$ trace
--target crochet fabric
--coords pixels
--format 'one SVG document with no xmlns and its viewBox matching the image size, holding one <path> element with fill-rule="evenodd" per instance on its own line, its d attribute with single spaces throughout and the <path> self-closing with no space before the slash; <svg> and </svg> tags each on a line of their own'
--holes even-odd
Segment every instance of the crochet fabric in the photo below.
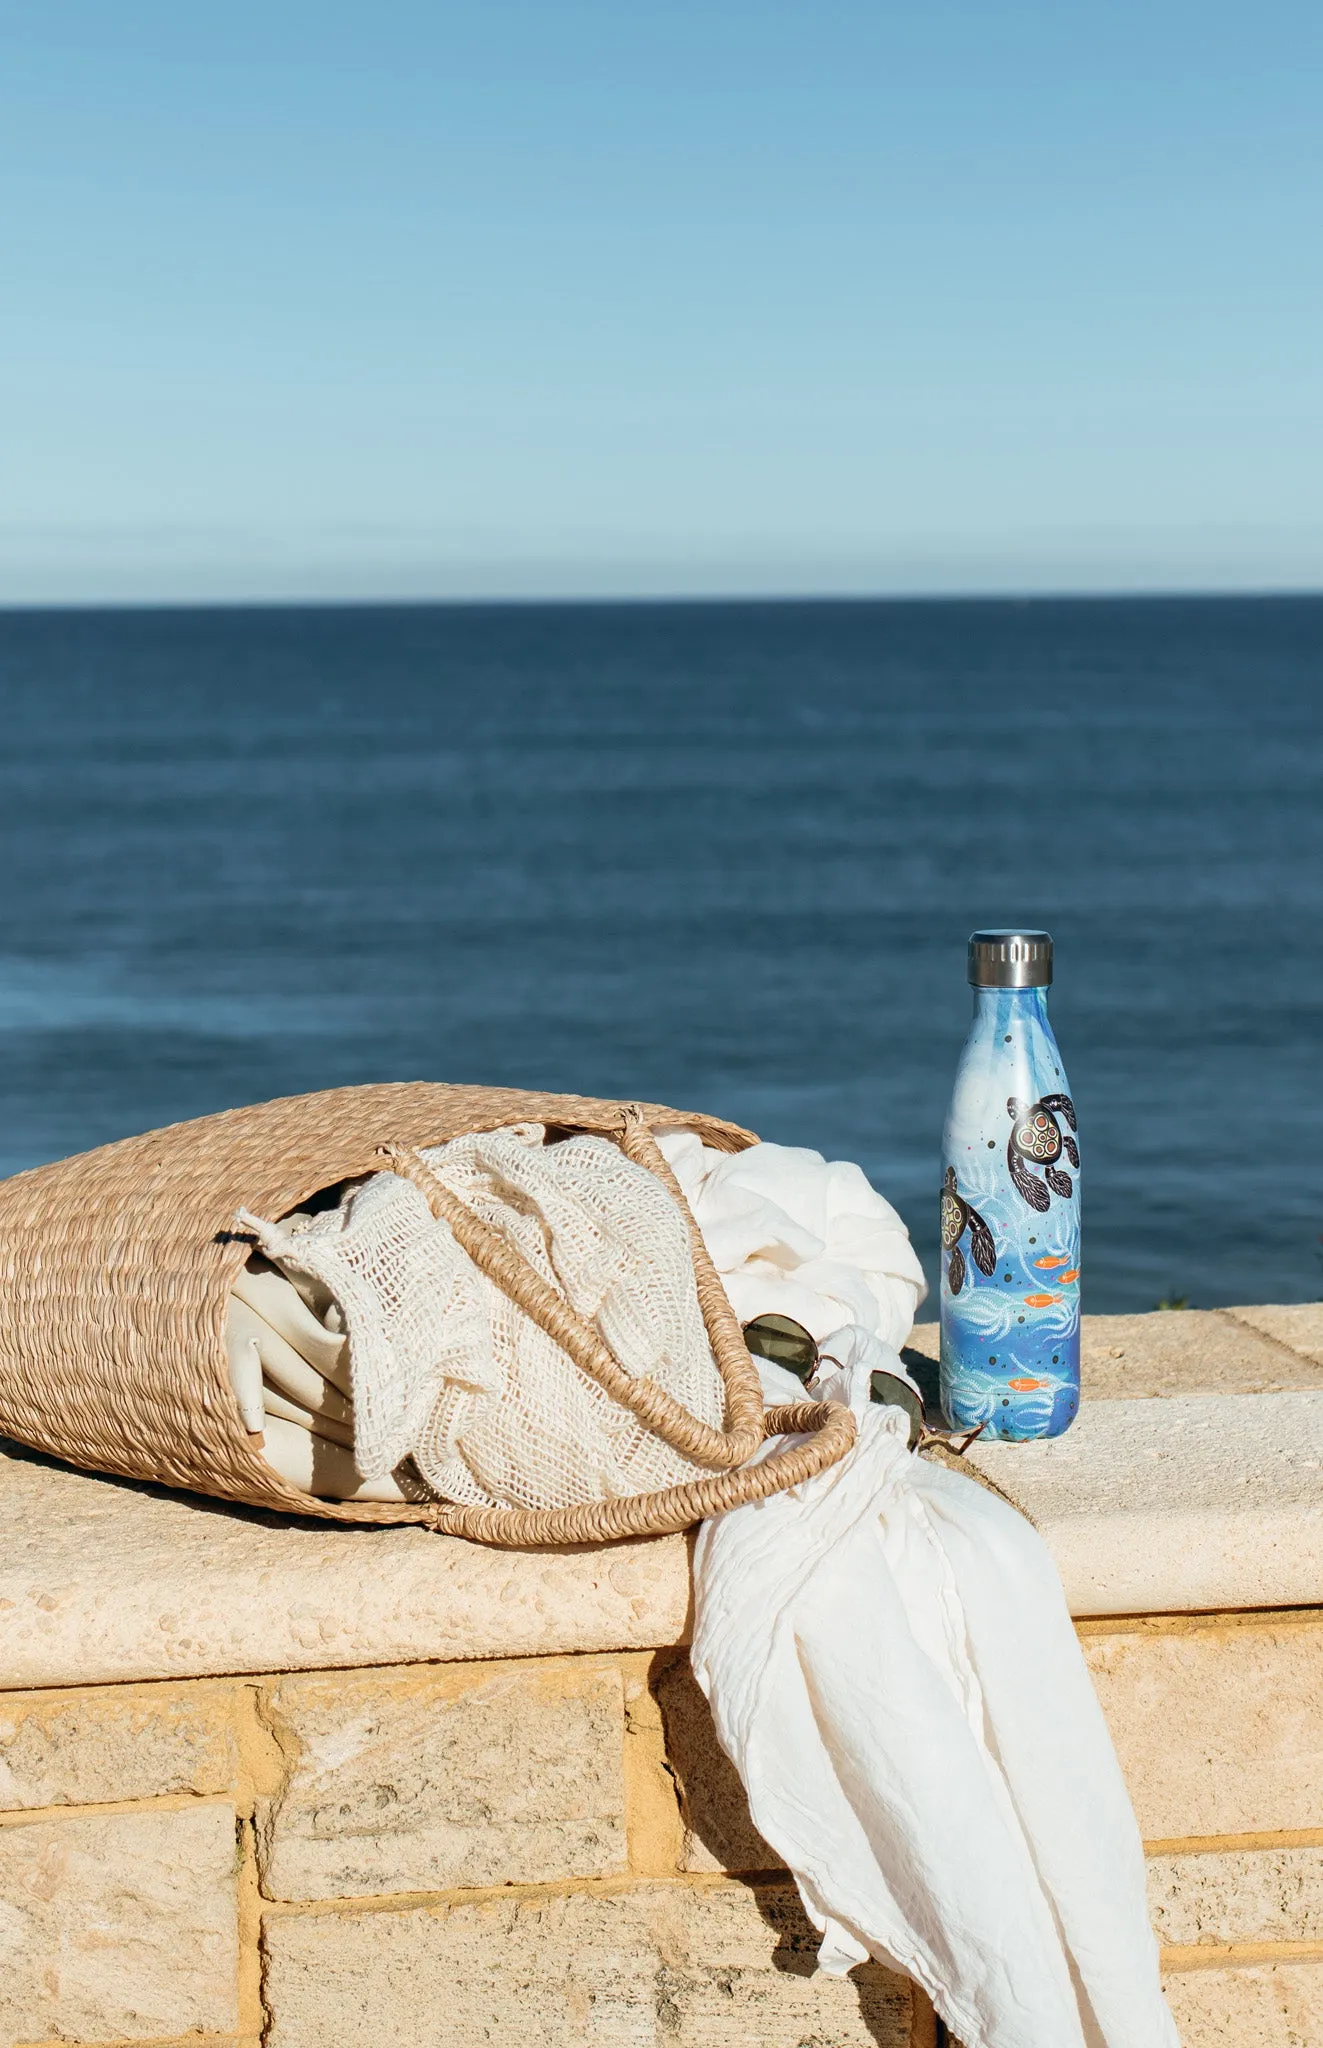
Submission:
<svg viewBox="0 0 1323 2048">
<path fill-rule="evenodd" d="M 442 1499 L 465 1504 L 552 1508 L 659 1490 L 699 1477 L 704 1470 L 662 1442 L 579 1370 L 559 1347 L 471 1262 L 413 1184 L 385 1171 L 348 1192 L 338 1208 L 305 1220 L 297 1231 L 245 1215 L 267 1257 L 294 1277 L 315 1281 L 338 1302 L 348 1335 L 353 1394 L 355 1463 L 367 1479 L 384 1477 L 410 1456 L 427 1484 Z M 725 1401 L 697 1300 L 686 1221 L 656 1177 L 601 1137 L 581 1135 L 548 1144 L 543 1126 L 527 1124 L 459 1138 L 422 1154 L 443 1182 L 514 1247 L 599 1334 L 628 1374 L 652 1378 L 699 1419 L 719 1428 Z"/>
</svg>

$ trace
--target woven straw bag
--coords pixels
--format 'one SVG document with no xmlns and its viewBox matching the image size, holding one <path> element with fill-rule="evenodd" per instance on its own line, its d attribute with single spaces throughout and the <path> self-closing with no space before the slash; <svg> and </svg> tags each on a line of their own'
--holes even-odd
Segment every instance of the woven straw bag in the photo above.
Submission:
<svg viewBox="0 0 1323 2048">
<path fill-rule="evenodd" d="M 686 1125 L 719 1150 L 736 1151 L 755 1141 L 748 1132 L 710 1117 L 660 1107 L 510 1090 L 409 1083 L 338 1089 L 237 1109 L 133 1138 L 0 1181 L 0 1433 L 77 1465 L 286 1512 L 352 1523 L 414 1523 L 491 1543 L 521 1546 L 589 1542 L 676 1531 L 712 1514 L 783 1489 L 836 1462 L 854 1441 L 854 1418 L 839 1404 L 805 1402 L 764 1412 L 755 1368 L 696 1225 L 648 1127 Z M 337 1502 L 314 1498 L 287 1484 L 248 1441 L 228 1379 L 224 1332 L 230 1288 L 252 1245 L 232 1224 L 239 1206 L 280 1217 L 320 1190 L 387 1165 L 416 1183 L 477 1265 L 552 1335 L 577 1365 L 667 1442 L 713 1475 L 656 1493 L 549 1510 L 460 1507 L 437 1502 Z M 686 1215 L 703 1318 L 727 1395 L 723 1430 L 702 1424 L 654 1383 L 625 1374 L 596 1333 L 430 1171 L 417 1149 L 520 1121 L 605 1135 L 662 1179 Z M 751 1465 L 746 1463 L 767 1434 L 808 1438 Z"/>
</svg>

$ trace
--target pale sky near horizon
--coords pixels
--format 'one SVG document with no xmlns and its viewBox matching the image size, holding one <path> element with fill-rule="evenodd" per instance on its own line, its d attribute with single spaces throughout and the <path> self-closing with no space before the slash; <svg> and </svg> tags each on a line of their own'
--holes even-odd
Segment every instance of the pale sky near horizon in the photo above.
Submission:
<svg viewBox="0 0 1323 2048">
<path fill-rule="evenodd" d="M 0 2 L 0 601 L 1323 587 L 1323 8 L 1184 0 L 935 0 L 903 7 L 883 0 L 669 0 L 665 7 L 610 0 L 349 0 Z"/>
</svg>

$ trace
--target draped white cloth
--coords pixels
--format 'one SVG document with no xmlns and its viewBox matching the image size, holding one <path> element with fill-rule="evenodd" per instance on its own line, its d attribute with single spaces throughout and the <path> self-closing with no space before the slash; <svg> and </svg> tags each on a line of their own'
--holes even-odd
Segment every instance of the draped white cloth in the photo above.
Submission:
<svg viewBox="0 0 1323 2048">
<path fill-rule="evenodd" d="M 897 1347 L 904 1343 L 927 1285 L 903 1220 L 853 1162 L 828 1161 L 812 1150 L 763 1142 L 733 1155 L 703 1145 L 694 1132 L 676 1131 L 659 1136 L 660 1147 L 674 1170 L 740 1322 L 774 1311 L 795 1319 L 820 1340 L 847 1323 L 857 1324 Z"/>
<path fill-rule="evenodd" d="M 1156 1944 L 1147 1919 L 1142 1848 L 1129 1800 L 1048 1551 L 1022 1516 L 974 1483 L 908 1453 L 902 1412 L 868 1404 L 869 1371 L 898 1369 L 896 1355 L 860 1328 L 835 1333 L 830 1348 L 846 1367 L 814 1390 L 851 1403 L 860 1421 L 859 1440 L 843 1463 L 797 1488 L 703 1524 L 696 1551 L 693 1668 L 711 1706 L 720 1741 L 742 1776 L 755 1825 L 795 1876 L 807 1914 L 822 1934 L 821 1967 L 838 1974 L 870 1956 L 910 1973 L 966 2048 L 1176 2048 L 1178 2037 L 1159 1988 Z M 791 1398 L 790 1377 L 769 1366 L 763 1376 L 768 1399 Z"/>
</svg>

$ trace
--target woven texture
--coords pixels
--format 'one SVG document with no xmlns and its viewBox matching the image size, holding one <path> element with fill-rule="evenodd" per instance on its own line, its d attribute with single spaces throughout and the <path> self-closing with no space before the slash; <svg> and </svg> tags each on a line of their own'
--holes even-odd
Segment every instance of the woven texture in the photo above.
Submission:
<svg viewBox="0 0 1323 2048">
<path fill-rule="evenodd" d="M 352 1365 L 355 1463 L 368 1480 L 384 1478 L 409 1456 L 438 1498 L 471 1505 L 549 1508 L 659 1490 L 704 1476 L 698 1462 L 676 1450 L 576 1366 L 561 1344 L 475 1265 L 411 1180 L 387 1170 L 294 1233 L 250 1217 L 263 1252 L 276 1263 L 320 1282 L 342 1309 Z M 618 1364 L 634 1379 L 650 1378 L 713 1432 L 722 1425 L 726 1399 L 700 1313 L 684 1217 L 654 1174 L 599 1135 L 583 1134 L 547 1147 L 542 1125 L 526 1125 L 466 1136 L 418 1155 L 447 1188 L 502 1237 L 581 1319 L 595 1327 Z"/>
<path fill-rule="evenodd" d="M 352 1522 L 415 1522 L 497 1543 L 587 1542 L 677 1528 L 805 1477 L 841 1456 L 854 1436 L 850 1415 L 812 1402 L 767 1414 L 767 1430 L 817 1433 L 754 1466 L 738 1471 L 764 1430 L 756 1382 L 733 1315 L 685 1208 L 699 1304 L 726 1391 L 726 1430 L 717 1432 L 650 1381 L 625 1374 L 593 1328 L 556 1294 L 540 1299 L 541 1276 L 475 1213 L 436 1181 L 417 1149 L 524 1121 L 611 1136 L 684 1202 L 647 1129 L 686 1126 L 728 1152 L 752 1143 L 750 1133 L 700 1114 L 581 1098 L 417 1083 L 338 1090 L 263 1104 L 148 1134 L 0 1182 L 0 1253 L 4 1274 L 0 1330 L 0 1432 L 78 1464 L 290 1512 Z M 399 1147 L 393 1163 L 417 1182 L 481 1267 L 548 1328 L 581 1369 L 697 1463 L 728 1469 L 664 1491 L 549 1509 L 319 1501 L 286 1484 L 248 1443 L 228 1381 L 223 1331 L 231 1284 L 253 1245 L 231 1222 L 240 1206 L 279 1218 L 318 1190 L 380 1168 L 382 1147 Z"/>
</svg>

